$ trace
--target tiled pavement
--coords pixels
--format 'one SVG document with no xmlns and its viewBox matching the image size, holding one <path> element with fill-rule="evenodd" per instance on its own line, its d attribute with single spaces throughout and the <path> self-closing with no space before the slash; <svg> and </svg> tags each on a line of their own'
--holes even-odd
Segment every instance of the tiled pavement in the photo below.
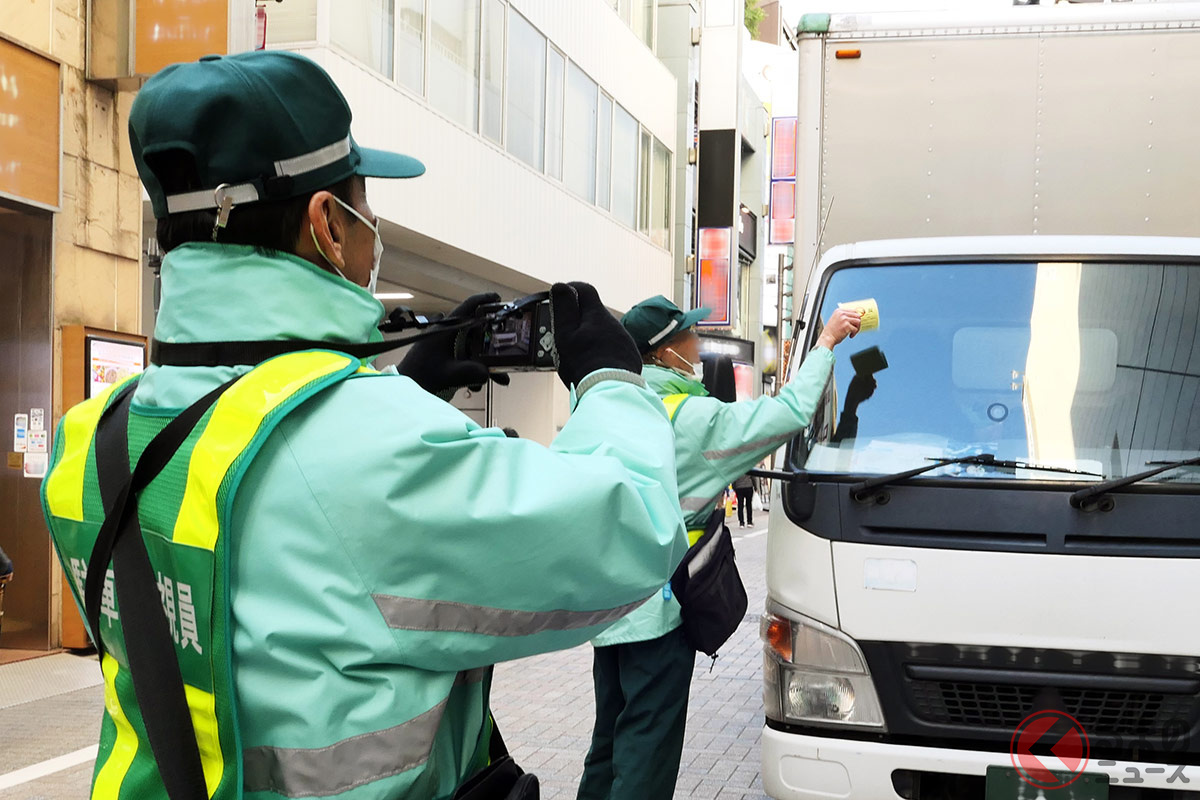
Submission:
<svg viewBox="0 0 1200 800">
<path fill-rule="evenodd" d="M 749 614 L 711 669 L 708 658 L 698 655 L 691 694 L 687 731 L 676 798 L 716 798 L 720 800 L 762 800 L 758 746 L 763 717 L 761 706 L 761 649 L 758 639 L 758 619 L 765 599 L 765 515 L 760 515 L 754 530 L 733 528 L 739 562 L 749 598 Z M 590 738 L 594 709 L 591 686 L 591 650 L 588 646 L 500 665 L 495 673 L 494 708 L 510 749 L 524 767 L 540 776 L 544 800 L 573 798 Z M 4 697 L 6 671 L 21 665 L 0 666 L 0 788 L 7 773 L 94 745 L 103 701 L 101 687 L 63 681 L 64 692 L 42 692 L 32 701 Z M 38 779 L 0 790 L 2 800 L 76 800 L 87 797 L 93 762 L 89 760 Z M 94 659 L 82 666 L 95 671 Z M 39 659 L 33 663 L 49 664 L 49 659 Z"/>
</svg>

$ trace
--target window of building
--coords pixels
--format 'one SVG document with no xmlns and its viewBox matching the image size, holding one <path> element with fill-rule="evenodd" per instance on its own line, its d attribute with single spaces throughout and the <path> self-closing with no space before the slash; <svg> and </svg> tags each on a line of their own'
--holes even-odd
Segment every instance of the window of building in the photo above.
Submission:
<svg viewBox="0 0 1200 800">
<path fill-rule="evenodd" d="M 564 182 L 570 190 L 589 202 L 595 202 L 596 173 L 597 121 L 598 87 L 582 70 L 572 63 L 568 67 L 564 133 Z"/>
<path fill-rule="evenodd" d="M 313 41 L 317 40 L 317 0 L 292 0 L 285 4 L 272 4 L 267 11 L 267 20 L 266 41 L 268 45 L 273 45 Z"/>
<path fill-rule="evenodd" d="M 387 78 L 391 79 L 394 53 L 394 0 L 346 0 L 338 5 L 338 13 L 331 15 L 331 38 L 333 42 L 363 64 Z"/>
<path fill-rule="evenodd" d="M 566 62 L 563 54 L 551 46 L 548 51 L 546 93 L 546 152 L 545 173 L 561 181 L 563 174 L 563 121 Z"/>
<path fill-rule="evenodd" d="M 501 142 L 503 127 L 504 99 L 504 75 L 505 3 L 501 0 L 485 0 L 482 70 L 482 133 L 497 143 Z"/>
<path fill-rule="evenodd" d="M 396 11 L 396 36 L 395 81 L 420 94 L 424 92 L 424 78 L 425 0 L 398 0 L 398 7 Z"/>
<path fill-rule="evenodd" d="M 653 50 L 655 46 L 655 29 L 657 13 L 657 0 L 608 0 L 608 4 L 627 26 L 649 47 Z"/>
<path fill-rule="evenodd" d="M 652 241 L 661 247 L 669 249 L 670 215 L 670 154 L 665 145 L 655 138 L 653 142 L 653 156 L 651 176 L 651 193 L 650 236 Z"/>
<path fill-rule="evenodd" d="M 612 211 L 615 218 L 632 229 L 636 225 L 637 205 L 638 147 L 639 127 L 635 119 L 619 105 L 614 105 L 612 157 Z"/>
<path fill-rule="evenodd" d="M 521 15 L 512 10 L 509 19 L 509 42 L 507 62 L 507 148 L 509 152 L 536 169 L 542 170 L 544 153 L 546 93 L 546 39 Z"/>
<path fill-rule="evenodd" d="M 600 100 L 598 123 L 597 152 L 597 191 L 596 204 L 607 210 L 612 208 L 611 197 L 612 137 L 613 101 L 608 95 L 601 93 Z"/>
<path fill-rule="evenodd" d="M 428 97 L 432 105 L 458 123 L 472 130 L 478 130 L 479 104 L 479 49 L 480 17 L 479 0 L 438 0 L 430 3 L 428 9 L 429 19 Z"/>
<path fill-rule="evenodd" d="M 632 3 L 632 19 L 628 21 L 632 29 L 645 44 L 652 49 L 654 48 L 654 34 L 656 10 L 656 0 L 624 0 Z"/>
<path fill-rule="evenodd" d="M 652 135 L 647 131 L 641 129 L 638 162 L 638 174 L 637 229 L 644 234 L 649 234 L 651 210 L 650 195 L 652 164 Z"/>
</svg>

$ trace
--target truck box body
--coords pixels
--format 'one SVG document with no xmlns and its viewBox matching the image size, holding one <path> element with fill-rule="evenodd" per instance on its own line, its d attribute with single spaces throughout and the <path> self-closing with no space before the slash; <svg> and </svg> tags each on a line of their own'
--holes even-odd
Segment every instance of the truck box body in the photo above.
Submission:
<svg viewBox="0 0 1200 800">
<path fill-rule="evenodd" d="M 988 15 L 878 14 L 805 17 L 800 47 L 796 265 L 810 275 L 793 345 L 792 373 L 837 303 L 870 297 L 879 301 L 880 329 L 841 344 L 831 383 L 810 427 L 787 446 L 785 463 L 804 478 L 774 489 L 768 542 L 763 787 L 774 798 L 980 798 L 1097 797 L 1125 800 L 1200 797 L 1200 644 L 1192 610 L 1200 604 L 1200 468 L 1182 466 L 1076 504 L 1077 492 L 1163 464 L 1200 456 L 1200 237 L 1200 125 L 1200 4 L 1015 9 Z M 860 482 L 953 458 L 989 456 L 1004 465 L 958 464 L 860 492 Z M 849 356 L 878 346 L 888 367 L 857 374 Z M 1029 717 L 1055 715 L 1044 736 L 1026 741 Z M 1087 746 L 1051 749 L 1071 729 Z M 1068 775 L 1075 788 L 1051 792 Z"/>
</svg>

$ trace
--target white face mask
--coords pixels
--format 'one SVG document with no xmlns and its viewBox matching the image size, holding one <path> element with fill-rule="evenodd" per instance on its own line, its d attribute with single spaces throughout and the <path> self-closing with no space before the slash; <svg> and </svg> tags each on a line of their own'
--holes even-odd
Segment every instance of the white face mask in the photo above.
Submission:
<svg viewBox="0 0 1200 800">
<path fill-rule="evenodd" d="M 373 263 L 366 290 L 373 295 L 376 289 L 378 276 L 380 270 L 383 247 L 381 235 L 377 225 L 373 225 L 360 213 L 352 207 L 335 196 L 332 197 L 335 201 L 365 224 L 374 235 L 373 258 Z M 317 239 L 314 228 L 310 223 L 310 234 L 318 251 L 333 268 L 339 276 L 354 284 L 324 253 Z"/>
<path fill-rule="evenodd" d="M 675 371 L 682 376 L 699 382 L 703 382 L 704 370 L 704 365 L 702 361 L 693 363 L 684 358 L 676 351 L 672 348 L 668 347 L 666 350 L 676 356 L 679 360 L 688 365 L 691 369 L 690 373 L 680 368 L 670 367 Z"/>
</svg>

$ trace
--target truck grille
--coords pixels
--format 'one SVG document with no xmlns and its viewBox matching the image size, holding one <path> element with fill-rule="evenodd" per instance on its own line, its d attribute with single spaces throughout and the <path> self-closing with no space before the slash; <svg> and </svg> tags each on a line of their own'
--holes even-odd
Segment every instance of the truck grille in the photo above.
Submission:
<svg viewBox="0 0 1200 800">
<path fill-rule="evenodd" d="M 976 726 L 1015 730 L 1025 717 L 1039 709 L 1035 704 L 1039 689 L 1033 686 L 957 681 L 926 681 L 909 679 L 914 711 L 919 718 L 935 723 Z M 1188 695 L 1175 695 L 1151 692 L 1064 688 L 1059 691 L 1064 711 L 1072 716 L 1092 735 L 1157 735 L 1169 721 L 1191 717 L 1196 697 Z"/>
</svg>

